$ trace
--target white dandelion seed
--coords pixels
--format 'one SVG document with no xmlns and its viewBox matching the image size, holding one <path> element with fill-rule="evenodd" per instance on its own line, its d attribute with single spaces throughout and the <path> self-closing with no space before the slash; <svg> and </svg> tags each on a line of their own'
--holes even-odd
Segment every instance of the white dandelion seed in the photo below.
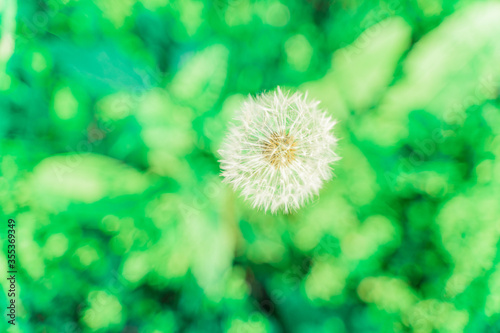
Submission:
<svg viewBox="0 0 500 333">
<path fill-rule="evenodd" d="M 285 93 L 278 87 L 275 92 L 262 94 L 254 98 L 250 97 L 236 116 L 228 134 L 225 138 L 220 149 L 222 174 L 225 183 L 230 183 L 236 191 L 241 191 L 241 196 L 252 202 L 253 207 L 274 213 L 281 209 L 286 213 L 296 210 L 318 193 L 324 182 L 332 177 L 331 163 L 339 159 L 334 150 L 338 141 L 332 131 L 335 123 L 325 112 L 318 107 L 319 101 L 307 101 L 307 94 L 295 93 Z"/>
</svg>

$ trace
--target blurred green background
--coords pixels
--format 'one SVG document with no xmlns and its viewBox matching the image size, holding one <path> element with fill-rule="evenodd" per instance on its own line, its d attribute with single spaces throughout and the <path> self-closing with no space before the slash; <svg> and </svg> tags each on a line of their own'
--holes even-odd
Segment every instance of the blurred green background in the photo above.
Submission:
<svg viewBox="0 0 500 333">
<path fill-rule="evenodd" d="M 0 331 L 58 333 L 99 332 L 151 333 L 182 332 L 312 332 L 500 332 L 500 259 L 497 245 L 500 238 L 500 98 L 500 2 L 458 0 L 362 1 L 340 0 L 277 1 L 221 0 L 207 1 L 187 0 L 0 0 L 0 193 L 2 249 L 0 256 L 1 308 L 7 307 L 6 238 L 8 217 L 17 220 L 18 297 L 16 326 L 7 325 L 7 317 L 0 321 Z M 266 215 L 253 209 L 221 182 L 217 151 L 231 117 L 248 95 L 274 89 L 277 85 L 309 92 L 336 120 L 341 160 L 334 168 L 335 178 L 325 185 L 318 198 L 293 215 Z"/>
</svg>

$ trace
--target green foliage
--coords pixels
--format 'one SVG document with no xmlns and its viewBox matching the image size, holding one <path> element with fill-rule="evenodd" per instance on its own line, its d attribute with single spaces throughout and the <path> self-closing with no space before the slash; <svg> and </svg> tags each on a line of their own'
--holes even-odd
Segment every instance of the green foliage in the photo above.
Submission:
<svg viewBox="0 0 500 333">
<path fill-rule="evenodd" d="M 156 0 L 8 0 L 0 2 L 0 203 L 4 224 L 9 217 L 17 220 L 18 300 L 16 327 L 0 320 L 0 331 L 57 333 L 100 332 L 166 333 L 171 332 L 496 332 L 500 330 L 500 262 L 497 245 L 500 238 L 500 105 L 498 96 L 500 75 L 500 4 L 464 0 L 342 1 Z M 254 210 L 220 181 L 217 150 L 234 113 L 247 95 L 273 89 L 278 85 L 309 92 L 336 119 L 341 161 L 334 166 L 335 178 L 325 185 L 318 198 L 293 215 L 269 215 Z M 7 307 L 6 242 L 2 235 L 0 307 Z"/>
</svg>

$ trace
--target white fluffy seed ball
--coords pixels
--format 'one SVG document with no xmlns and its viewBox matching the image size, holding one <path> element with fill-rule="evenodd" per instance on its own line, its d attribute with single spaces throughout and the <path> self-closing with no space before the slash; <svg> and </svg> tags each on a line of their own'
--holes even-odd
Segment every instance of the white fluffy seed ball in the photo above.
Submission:
<svg viewBox="0 0 500 333">
<path fill-rule="evenodd" d="M 228 183 L 256 208 L 274 213 L 280 210 L 286 213 L 296 210 L 318 193 L 324 182 L 332 177 L 331 164 L 340 158 L 335 152 L 337 140 L 332 130 L 336 122 L 318 107 L 319 101 L 307 101 L 307 94 L 284 92 L 278 87 L 274 92 L 264 93 L 254 98 L 250 97 L 236 115 L 228 133 L 223 142 L 219 151 L 222 158 L 220 161 L 224 182 Z"/>
</svg>

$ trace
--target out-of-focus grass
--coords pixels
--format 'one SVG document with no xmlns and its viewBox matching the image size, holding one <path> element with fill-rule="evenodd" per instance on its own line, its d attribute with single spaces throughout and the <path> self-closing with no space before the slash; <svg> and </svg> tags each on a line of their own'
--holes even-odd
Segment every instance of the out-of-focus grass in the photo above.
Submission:
<svg viewBox="0 0 500 333">
<path fill-rule="evenodd" d="M 17 220 L 18 300 L 16 327 L 0 321 L 1 330 L 11 332 L 375 332 L 498 332 L 500 297 L 500 268 L 497 253 L 500 216 L 500 116 L 498 96 L 500 69 L 500 4 L 493 2 L 451 1 L 277 1 L 217 0 L 213 2 L 150 0 L 82 0 L 20 1 L 0 1 L 0 122 L 1 150 L 0 205 L 5 225 L 9 217 Z M 292 215 L 266 215 L 252 209 L 220 181 L 217 150 L 233 115 L 247 95 L 271 89 L 278 85 L 310 92 L 336 120 L 341 160 L 334 168 L 336 177 L 324 187 L 318 199 Z M 3 291 L 0 306 L 7 307 L 7 270 L 0 270 Z M 0 266 L 6 267 L 4 236 Z"/>
</svg>

